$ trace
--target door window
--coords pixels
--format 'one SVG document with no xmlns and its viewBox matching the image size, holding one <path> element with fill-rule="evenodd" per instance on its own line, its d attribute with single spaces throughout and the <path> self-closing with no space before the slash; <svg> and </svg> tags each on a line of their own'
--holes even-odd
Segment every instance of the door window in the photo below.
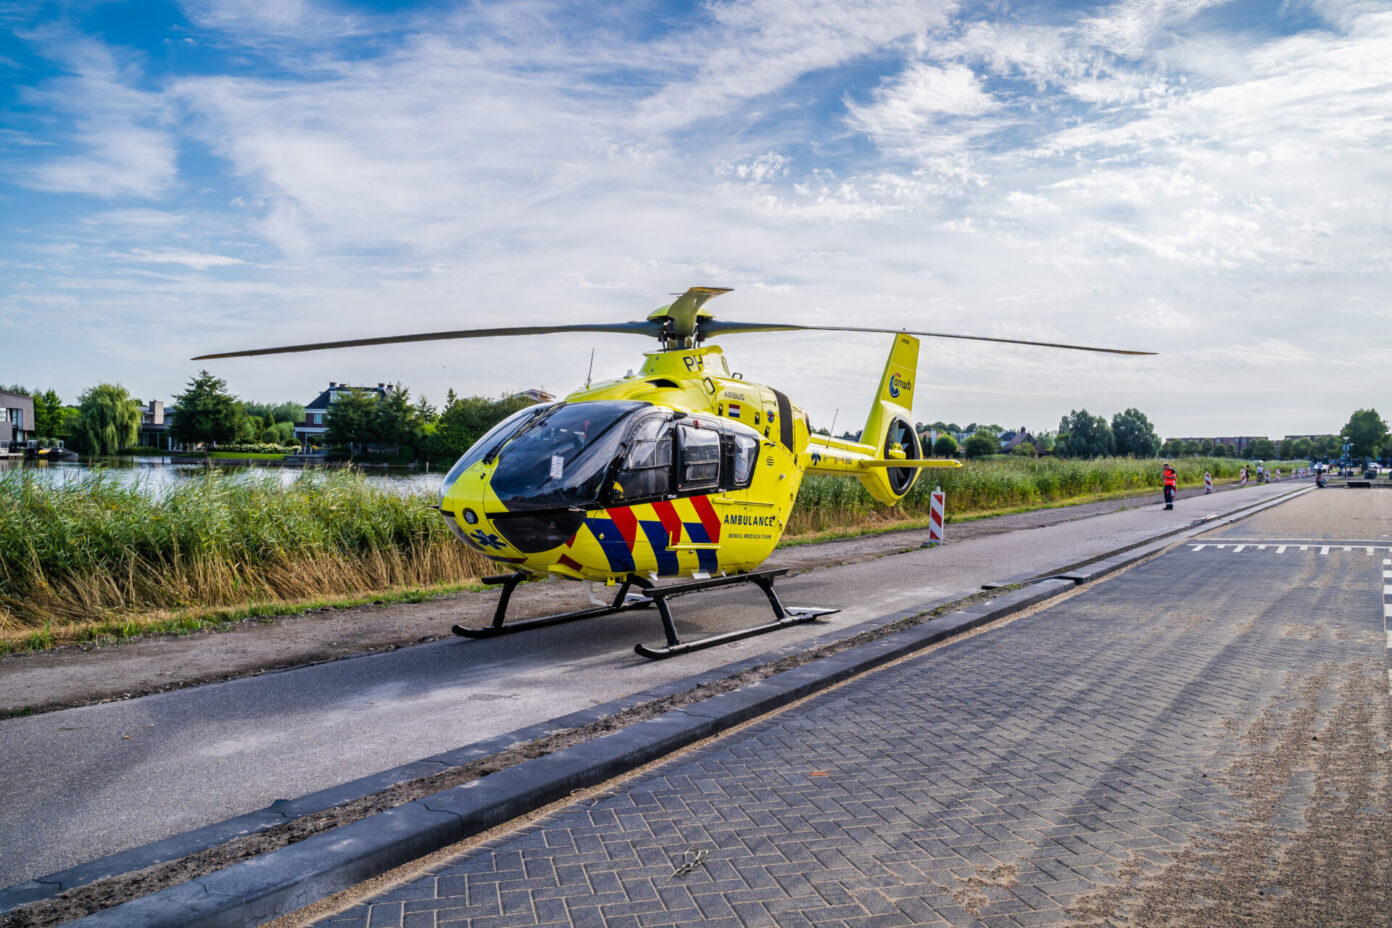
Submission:
<svg viewBox="0 0 1392 928">
<path fill-rule="evenodd" d="M 755 437 L 742 434 L 736 434 L 732 436 L 733 452 L 733 463 L 731 469 L 731 483 L 733 488 L 747 488 L 751 482 L 758 455 L 759 442 Z"/>
<path fill-rule="evenodd" d="M 635 430 L 622 467 L 617 476 L 613 490 L 616 500 L 627 502 L 645 498 L 665 496 L 671 492 L 672 448 L 672 428 L 669 419 L 655 416 L 642 421 Z"/>
<path fill-rule="evenodd" d="M 681 491 L 716 487 L 719 481 L 720 464 L 720 433 L 710 429 L 698 429 L 681 425 L 681 457 L 679 478 Z"/>
</svg>

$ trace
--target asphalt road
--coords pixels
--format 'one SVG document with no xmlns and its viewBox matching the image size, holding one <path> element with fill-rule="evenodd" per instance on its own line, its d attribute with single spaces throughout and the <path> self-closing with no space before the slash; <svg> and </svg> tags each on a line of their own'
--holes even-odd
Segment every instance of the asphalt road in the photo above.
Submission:
<svg viewBox="0 0 1392 928">
<path fill-rule="evenodd" d="M 417 759 L 649 688 L 778 647 L 1017 575 L 1050 570 L 1130 546 L 1205 516 L 1291 491 L 1286 484 L 1181 500 L 1172 513 L 1153 506 L 801 574 L 778 586 L 785 603 L 842 608 L 826 621 L 655 664 L 635 657 L 630 649 L 635 641 L 661 642 L 656 614 L 643 611 L 484 641 L 454 640 L 136 699 L 0 721 L 0 886 L 9 885 Z M 768 609 L 757 590 L 721 590 L 673 601 L 683 635 L 702 635 L 765 621 Z"/>
<path fill-rule="evenodd" d="M 403 928 L 410 925 L 801 926 L 1207 926 L 1392 926 L 1392 706 L 1387 691 L 1383 599 L 1392 493 L 1315 492 L 1177 548 L 1041 610 L 861 677 L 445 860 L 423 864 L 387 887 L 372 887 L 338 913 L 315 908 L 277 923 L 338 928 Z"/>
</svg>

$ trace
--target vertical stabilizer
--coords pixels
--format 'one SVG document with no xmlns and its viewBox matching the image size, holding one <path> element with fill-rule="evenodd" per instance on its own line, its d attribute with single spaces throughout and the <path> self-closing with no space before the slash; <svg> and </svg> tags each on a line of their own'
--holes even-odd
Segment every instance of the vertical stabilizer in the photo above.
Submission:
<svg viewBox="0 0 1392 928">
<path fill-rule="evenodd" d="M 891 419 L 898 415 L 912 423 L 912 412 L 919 344 L 919 340 L 912 336 L 898 333 L 884 368 L 875 401 L 872 406 L 861 437 L 861 442 L 881 448 Z"/>
<path fill-rule="evenodd" d="M 875 457 L 918 461 L 923 455 L 913 423 L 912 411 L 919 346 L 919 339 L 905 334 L 897 334 L 884 368 L 876 396 L 861 436 L 861 443 L 872 447 Z M 920 472 L 915 468 L 891 468 L 860 476 L 861 482 L 876 500 L 889 504 L 895 503 L 909 491 Z"/>
</svg>

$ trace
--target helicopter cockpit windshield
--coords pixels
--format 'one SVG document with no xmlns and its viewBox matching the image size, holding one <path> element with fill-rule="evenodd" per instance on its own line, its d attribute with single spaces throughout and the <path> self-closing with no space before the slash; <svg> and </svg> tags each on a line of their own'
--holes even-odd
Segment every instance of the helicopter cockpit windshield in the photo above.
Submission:
<svg viewBox="0 0 1392 928">
<path fill-rule="evenodd" d="M 490 483 L 493 491 L 509 511 L 549 509 L 590 505 L 599 497 L 606 474 L 628 430 L 619 423 L 651 405 L 633 401 L 598 401 L 559 405 L 520 426 L 512 440 L 502 446 L 496 455 L 497 465 Z"/>
<path fill-rule="evenodd" d="M 442 485 L 440 506 L 444 504 L 444 499 L 455 482 L 462 474 L 487 456 L 495 455 L 507 440 L 536 418 L 561 404 L 548 404 L 531 406 L 515 412 L 498 423 L 473 444 L 469 449 L 447 472 Z"/>
</svg>

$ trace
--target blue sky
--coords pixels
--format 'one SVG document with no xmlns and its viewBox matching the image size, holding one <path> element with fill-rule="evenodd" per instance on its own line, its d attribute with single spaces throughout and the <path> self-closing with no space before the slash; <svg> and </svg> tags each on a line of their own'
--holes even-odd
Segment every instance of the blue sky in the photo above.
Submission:
<svg viewBox="0 0 1392 928">
<path fill-rule="evenodd" d="M 925 342 L 915 416 L 1051 429 L 1068 410 L 1142 408 L 1165 435 L 1302 433 L 1338 429 L 1354 408 L 1389 405 L 1388 325 L 1392 311 L 1392 6 L 1363 0 L 1274 3 L 1144 0 L 1092 4 L 794 0 L 703 3 L 366 3 L 236 0 L 119 3 L 10 1 L 0 11 L 0 381 L 56 388 L 68 402 L 97 381 L 121 382 L 138 397 L 170 399 L 201 366 L 185 359 L 207 351 L 474 326 L 638 318 L 691 284 L 735 287 L 711 307 L 722 319 L 886 326 L 1153 349 L 1158 358 L 1131 359 L 963 342 Z M 244 399 L 308 401 L 329 381 L 399 381 L 439 402 L 446 392 L 495 394 L 539 385 L 560 394 L 582 383 L 593 347 L 596 375 L 622 375 L 649 345 L 621 336 L 556 335 L 538 339 L 432 344 L 208 363 Z M 820 423 L 861 421 L 888 345 L 885 337 L 811 334 L 728 337 L 722 344 L 735 370 L 789 392 Z"/>
</svg>

